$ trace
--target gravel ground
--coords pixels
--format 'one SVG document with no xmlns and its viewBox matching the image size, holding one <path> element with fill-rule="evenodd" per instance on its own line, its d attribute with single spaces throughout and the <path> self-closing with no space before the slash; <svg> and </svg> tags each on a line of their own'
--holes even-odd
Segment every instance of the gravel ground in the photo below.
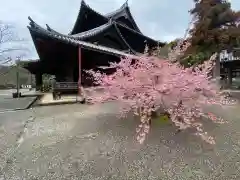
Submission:
<svg viewBox="0 0 240 180">
<path fill-rule="evenodd" d="M 240 153 L 239 129 L 240 125 L 239 106 L 220 109 L 217 107 L 211 107 L 211 111 L 216 112 L 230 122 L 228 124 L 220 125 L 207 123 L 206 129 L 216 138 L 217 144 L 213 146 L 202 142 L 199 138 L 192 135 L 191 132 L 183 132 L 175 134 L 176 130 L 173 126 L 166 124 L 155 124 L 144 145 L 140 145 L 134 141 L 135 128 L 137 124 L 137 120 L 130 117 L 123 121 L 114 117 L 117 110 L 117 105 L 113 103 L 109 103 L 101 106 L 97 105 L 92 106 L 84 105 L 66 105 L 50 107 L 40 107 L 23 111 L 0 113 L 0 166 L 2 174 L 2 179 L 50 180 L 55 179 L 59 180 L 62 179 L 105 180 L 109 179 L 120 180 L 139 180 L 143 179 L 154 180 L 187 180 L 191 179 L 196 180 L 225 180 L 240 179 Z"/>
</svg>

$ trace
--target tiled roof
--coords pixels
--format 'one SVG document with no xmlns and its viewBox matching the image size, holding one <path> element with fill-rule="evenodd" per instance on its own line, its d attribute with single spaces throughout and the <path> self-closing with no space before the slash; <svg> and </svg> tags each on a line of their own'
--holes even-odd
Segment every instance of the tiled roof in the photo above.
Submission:
<svg viewBox="0 0 240 180">
<path fill-rule="evenodd" d="M 47 30 L 53 32 L 57 34 L 62 34 L 58 32 L 53 29 L 47 24 L 46 23 Z"/>
<path fill-rule="evenodd" d="M 81 11 L 83 11 L 84 8 L 88 8 L 86 9 L 90 10 L 100 16 L 101 16 L 106 19 L 107 22 L 108 18 L 96 11 L 86 4 L 84 0 L 82 0 L 81 3 L 79 11 L 77 17 L 76 22 L 75 20 L 74 26 L 70 33 L 68 34 L 71 35 L 72 35 L 73 32 L 76 27 L 76 26 L 79 21 L 79 20 L 81 17 L 82 16 Z"/>
<path fill-rule="evenodd" d="M 135 56 L 131 54 L 126 53 L 122 51 L 104 46 L 92 44 L 93 43 L 85 42 L 80 40 L 74 39 L 66 35 L 67 36 L 63 36 L 59 34 L 54 33 L 50 31 L 44 30 L 46 29 L 40 28 L 28 27 L 30 31 L 33 31 L 38 33 L 43 34 L 53 39 L 67 43 L 72 44 L 77 46 L 81 46 L 82 48 L 89 49 L 94 51 L 98 51 L 113 55 L 128 57 L 136 58 L 138 56 Z"/>
<path fill-rule="evenodd" d="M 97 15 L 100 16 L 107 21 L 109 21 L 111 19 L 117 20 L 118 18 L 119 17 L 124 16 L 130 18 L 130 20 L 132 23 L 134 28 L 140 33 L 141 33 L 136 23 L 133 18 L 131 13 L 129 9 L 128 2 L 127 0 L 119 9 L 118 9 L 112 12 L 105 15 L 102 14 L 98 12 L 93 9 L 88 5 L 86 3 L 84 0 L 82 0 L 81 3 L 79 11 L 77 17 L 76 21 L 72 30 L 69 34 L 69 35 L 73 35 L 72 34 L 76 26 L 83 14 L 80 13 L 86 8 L 91 11 Z"/>
<path fill-rule="evenodd" d="M 128 3 L 126 1 L 120 8 L 112 12 L 105 15 L 107 18 L 111 18 L 116 15 L 124 11 L 124 9 L 128 7 Z"/>
<path fill-rule="evenodd" d="M 110 27 L 111 27 L 112 23 L 110 22 L 107 23 L 93 29 L 86 31 L 76 34 L 72 35 L 69 35 L 69 37 L 79 38 L 83 38 L 90 37 L 102 32 Z"/>
<path fill-rule="evenodd" d="M 33 28 L 38 29 L 46 33 L 52 33 L 60 35 L 64 37 L 68 37 L 73 39 L 82 40 L 82 39 L 96 35 L 99 33 L 100 33 L 107 29 L 113 25 L 113 23 L 114 22 L 110 21 L 107 23 L 93 29 L 86 31 L 84 31 L 84 32 L 72 35 L 67 35 L 60 33 L 56 31 L 49 27 L 51 26 L 47 25 L 47 30 L 42 27 L 36 23 L 36 22 L 31 19 L 31 17 L 28 17 L 30 21 L 30 27 Z"/>
<path fill-rule="evenodd" d="M 29 17 L 31 29 L 33 29 L 37 30 L 42 33 L 49 36 L 52 34 L 53 35 L 58 35 L 62 37 L 64 39 L 70 39 L 82 41 L 83 40 L 86 38 L 91 37 L 106 30 L 111 27 L 114 26 L 119 36 L 126 45 L 130 50 L 132 53 L 136 54 L 136 53 L 132 48 L 127 42 L 116 25 L 116 22 L 110 20 L 109 22 L 103 25 L 93 29 L 78 34 L 72 35 L 65 35 L 58 32 L 52 29 L 47 25 L 47 30 L 43 28 L 35 22 Z"/>
</svg>

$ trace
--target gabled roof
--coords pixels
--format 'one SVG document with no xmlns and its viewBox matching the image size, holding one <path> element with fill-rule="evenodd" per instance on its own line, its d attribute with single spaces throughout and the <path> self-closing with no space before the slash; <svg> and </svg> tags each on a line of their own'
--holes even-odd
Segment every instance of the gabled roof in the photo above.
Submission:
<svg viewBox="0 0 240 180">
<path fill-rule="evenodd" d="M 90 30 L 76 34 L 72 35 L 65 35 L 58 32 L 54 30 L 47 25 L 47 30 L 43 28 L 35 22 L 29 17 L 30 21 L 30 25 L 29 29 L 37 30 L 41 33 L 47 35 L 45 34 L 49 34 L 58 35 L 64 38 L 82 41 L 93 42 L 100 36 L 111 33 L 111 34 L 115 34 L 118 39 L 120 40 L 119 43 L 121 44 L 122 48 L 118 50 L 130 50 L 131 53 L 135 54 L 138 52 L 143 52 L 146 42 L 150 47 L 154 47 L 160 45 L 160 46 L 164 45 L 164 43 L 158 42 L 148 37 L 143 35 L 143 34 L 128 27 L 124 25 L 111 20 L 104 24 L 100 26 Z M 105 45 L 105 43 L 101 44 L 100 42 L 101 45 Z M 126 40 L 125 37 L 129 37 Z M 134 42 L 137 41 L 139 42 Z"/>
<path fill-rule="evenodd" d="M 76 20 L 74 26 L 72 30 L 69 34 L 70 35 L 76 34 L 99 26 L 107 22 L 111 19 L 112 19 L 120 23 L 122 23 L 137 31 L 141 33 L 131 13 L 127 2 L 126 2 L 118 9 L 113 12 L 106 15 L 103 15 L 98 12 L 94 10 L 86 4 L 84 0 L 82 0 L 81 3 L 80 9 Z M 85 25 L 90 25 L 91 23 L 91 26 L 89 28 Z M 88 19 L 89 17 L 90 15 L 90 20 Z"/>
<path fill-rule="evenodd" d="M 47 35 L 51 34 L 58 35 L 64 38 L 67 38 L 75 40 L 82 40 L 80 41 L 86 40 L 93 37 L 93 38 L 98 35 L 113 30 L 111 31 L 115 31 L 115 34 L 118 35 L 119 39 L 120 39 L 122 44 L 133 53 L 136 54 L 136 53 L 127 42 L 118 29 L 116 24 L 114 21 L 110 21 L 107 23 L 103 25 L 85 32 L 80 33 L 73 35 L 65 35 L 58 32 L 50 28 L 51 27 L 47 25 L 47 30 L 43 28 L 35 22 L 29 17 L 30 23 L 29 31 L 30 30 L 36 30 L 40 33 L 44 34 L 44 35 L 48 34 Z"/>
</svg>

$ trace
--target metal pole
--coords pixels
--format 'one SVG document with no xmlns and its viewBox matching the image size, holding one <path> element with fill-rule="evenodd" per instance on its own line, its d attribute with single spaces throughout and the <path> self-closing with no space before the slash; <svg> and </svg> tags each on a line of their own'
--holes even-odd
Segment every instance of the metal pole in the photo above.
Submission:
<svg viewBox="0 0 240 180">
<path fill-rule="evenodd" d="M 30 88 L 28 89 L 32 90 L 32 74 L 30 72 Z"/>
<path fill-rule="evenodd" d="M 17 85 L 17 97 L 19 98 L 20 97 L 19 94 L 19 62 L 18 60 L 16 63 L 17 72 L 16 70 Z M 19 60 L 19 58 L 17 59 Z"/>
</svg>

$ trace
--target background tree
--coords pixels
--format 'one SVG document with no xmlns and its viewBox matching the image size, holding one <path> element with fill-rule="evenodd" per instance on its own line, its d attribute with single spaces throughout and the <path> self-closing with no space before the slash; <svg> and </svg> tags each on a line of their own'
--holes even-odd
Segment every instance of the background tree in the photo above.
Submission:
<svg viewBox="0 0 240 180">
<path fill-rule="evenodd" d="M 194 28 L 190 30 L 190 38 L 189 40 L 191 45 L 185 53 L 185 63 L 192 65 L 197 63 L 201 63 L 203 61 L 208 59 L 213 53 L 218 52 L 224 49 L 231 49 L 234 47 L 239 46 L 240 42 L 240 28 L 239 24 L 240 12 L 232 10 L 230 2 L 223 0 L 194 0 L 195 6 L 190 12 L 196 20 L 194 23 Z"/>
<path fill-rule="evenodd" d="M 21 85 L 32 84 L 32 77 L 30 73 L 25 69 L 22 68 L 22 64 L 19 60 L 24 58 L 25 54 L 28 49 L 23 46 L 23 42 L 25 42 L 25 40 L 19 37 L 16 32 L 16 28 L 12 25 L 0 21 L 0 88 L 12 88 L 16 87 L 17 84 Z M 20 78 L 16 78 L 16 76 L 18 77 Z"/>
<path fill-rule="evenodd" d="M 16 56 L 23 56 L 23 51 L 27 50 L 26 49 L 20 46 L 16 46 L 16 43 L 22 42 L 23 40 L 24 39 L 20 39 L 16 33 L 14 26 L 4 23 L 1 20 L 0 23 L 0 65 L 3 64 L 5 64 L 12 61 L 13 58 L 11 58 L 13 53 L 15 53 Z M 17 54 L 16 52 L 17 50 Z"/>
</svg>

